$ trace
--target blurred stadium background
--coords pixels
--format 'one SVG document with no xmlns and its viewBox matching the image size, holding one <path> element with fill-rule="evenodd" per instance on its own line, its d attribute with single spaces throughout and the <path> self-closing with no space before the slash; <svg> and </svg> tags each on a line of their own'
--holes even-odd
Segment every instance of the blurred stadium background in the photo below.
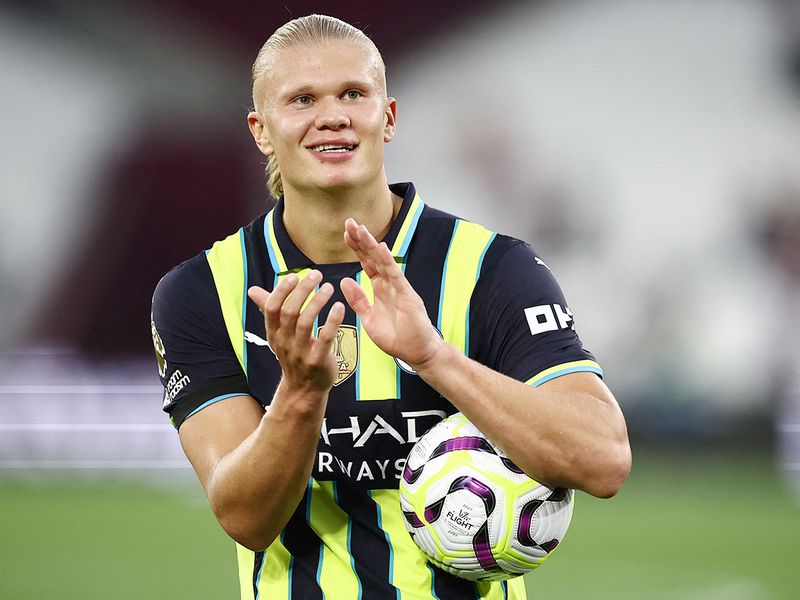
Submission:
<svg viewBox="0 0 800 600">
<path fill-rule="evenodd" d="M 37 0 L 0 3 L 0 562 L 0 598 L 237 598 L 233 547 L 218 527 L 163 413 L 149 333 L 149 298 L 158 279 L 173 265 L 199 252 L 267 208 L 262 164 L 245 127 L 251 61 L 268 34 L 289 18 L 316 11 L 333 14 L 364 28 L 385 53 L 391 94 L 399 99 L 399 136 L 388 148 L 388 173 L 392 181 L 414 180 L 426 202 L 531 241 L 559 276 L 587 346 L 598 356 L 628 418 L 634 449 L 634 472 L 620 495 L 610 503 L 579 496 L 571 533 L 554 558 L 529 578 L 530 597 L 766 600 L 799 597 L 800 577 L 795 564 L 800 553 L 800 2 L 796 0 L 646 0 L 443 2 L 267 2 Z"/>
</svg>

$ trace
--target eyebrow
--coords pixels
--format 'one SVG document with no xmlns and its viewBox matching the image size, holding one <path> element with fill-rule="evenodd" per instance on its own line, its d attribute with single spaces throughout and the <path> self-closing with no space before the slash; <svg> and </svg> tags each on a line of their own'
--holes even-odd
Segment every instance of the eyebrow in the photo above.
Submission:
<svg viewBox="0 0 800 600">
<path fill-rule="evenodd" d="M 286 88 L 280 91 L 278 95 L 281 98 L 293 98 L 300 95 L 311 94 L 314 90 L 314 86 L 309 84 L 304 84 L 296 87 Z M 341 87 L 342 90 L 357 89 L 376 89 L 377 87 L 376 82 L 370 80 L 360 79 L 352 79 L 342 82 Z"/>
</svg>

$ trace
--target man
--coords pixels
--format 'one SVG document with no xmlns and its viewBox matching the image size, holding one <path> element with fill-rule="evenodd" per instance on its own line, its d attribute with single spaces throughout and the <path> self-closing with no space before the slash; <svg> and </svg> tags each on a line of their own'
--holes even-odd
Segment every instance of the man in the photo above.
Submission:
<svg viewBox="0 0 800 600">
<path fill-rule="evenodd" d="M 258 149 L 268 158 L 270 188 L 280 199 L 273 210 L 204 253 L 178 266 L 159 283 L 154 297 L 153 327 L 167 410 L 222 527 L 237 543 L 242 598 L 525 598 L 523 582 L 472 584 L 430 566 L 404 529 L 397 494 L 400 471 L 414 440 L 445 415 L 460 410 L 531 476 L 550 485 L 577 488 L 599 497 L 613 496 L 629 473 L 630 453 L 624 420 L 616 402 L 598 375 L 601 371 L 572 328 L 572 316 L 547 266 L 523 243 L 425 206 L 411 184 L 387 185 L 383 146 L 394 137 L 397 103 L 386 94 L 383 60 L 364 33 L 334 18 L 314 15 L 291 21 L 276 31 L 259 53 L 253 68 L 253 110 L 247 120 Z"/>
</svg>

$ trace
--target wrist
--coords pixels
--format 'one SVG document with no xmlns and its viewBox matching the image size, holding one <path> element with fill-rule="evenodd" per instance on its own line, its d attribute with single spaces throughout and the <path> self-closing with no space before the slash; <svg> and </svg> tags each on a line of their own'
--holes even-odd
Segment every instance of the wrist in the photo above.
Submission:
<svg viewBox="0 0 800 600">
<path fill-rule="evenodd" d="M 453 352 L 457 352 L 456 349 L 442 338 L 437 335 L 436 340 L 433 344 L 430 351 L 418 362 L 409 364 L 419 376 L 425 379 L 427 375 L 434 373 L 441 365 L 449 360 Z"/>
<path fill-rule="evenodd" d="M 321 390 L 307 385 L 300 385 L 294 384 L 283 377 L 277 388 L 270 407 L 270 411 L 276 410 L 285 416 L 290 416 L 315 419 L 324 414 L 330 389 Z"/>
</svg>

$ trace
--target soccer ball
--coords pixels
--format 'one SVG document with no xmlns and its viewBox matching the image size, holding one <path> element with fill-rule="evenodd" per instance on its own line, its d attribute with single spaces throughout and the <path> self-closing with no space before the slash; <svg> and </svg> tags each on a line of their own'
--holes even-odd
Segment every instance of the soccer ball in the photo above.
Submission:
<svg viewBox="0 0 800 600">
<path fill-rule="evenodd" d="M 420 438 L 410 452 L 400 482 L 400 501 L 406 527 L 413 539 L 434 565 L 455 575 L 474 581 L 498 581 L 521 575 L 539 566 L 553 551 L 563 538 L 571 521 L 574 491 L 566 488 L 549 488 L 528 477 L 470 422 L 459 412 L 437 424 Z"/>
</svg>

